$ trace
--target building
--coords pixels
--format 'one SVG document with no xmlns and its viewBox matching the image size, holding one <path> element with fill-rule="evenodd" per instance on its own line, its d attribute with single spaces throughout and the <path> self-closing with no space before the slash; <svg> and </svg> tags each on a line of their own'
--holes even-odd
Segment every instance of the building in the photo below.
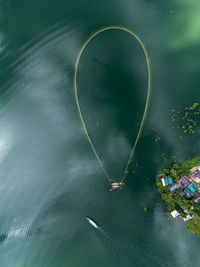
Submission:
<svg viewBox="0 0 200 267">
<path fill-rule="evenodd" d="M 190 179 L 187 175 L 179 179 L 177 183 L 179 187 L 183 190 L 184 190 L 189 186 L 191 182 L 190 183 Z"/>
<path fill-rule="evenodd" d="M 163 178 L 161 179 L 163 186 L 172 185 L 174 183 L 172 178 Z"/>
<path fill-rule="evenodd" d="M 193 173 L 200 168 L 200 166 L 195 166 L 197 167 L 194 167 L 191 169 L 190 170 L 191 175 Z"/>
<path fill-rule="evenodd" d="M 191 183 L 190 184 L 186 189 L 186 190 L 191 196 L 195 195 L 193 194 L 198 191 L 198 188 L 193 182 Z"/>
<path fill-rule="evenodd" d="M 200 196 L 196 198 L 194 202 L 196 203 L 200 203 Z"/>
<path fill-rule="evenodd" d="M 175 218 L 179 216 L 181 214 L 176 210 L 175 210 L 171 212 L 172 217 Z"/>
<path fill-rule="evenodd" d="M 165 173 L 160 173 L 162 174 L 159 174 L 155 177 L 161 178 L 165 177 Z"/>
<path fill-rule="evenodd" d="M 183 218 L 183 221 L 187 221 L 193 218 L 194 216 L 195 215 L 190 216 L 189 213 L 186 218 Z"/>
<path fill-rule="evenodd" d="M 188 187 L 183 191 L 184 193 L 184 194 L 188 200 L 193 198 L 197 192 L 198 191 L 198 187 L 192 182 L 193 183 L 190 183 Z"/>
<path fill-rule="evenodd" d="M 176 191 L 179 187 L 177 184 L 175 184 L 171 186 L 170 191 L 172 193 Z"/>
<path fill-rule="evenodd" d="M 200 166 L 198 166 L 190 170 L 191 172 L 191 177 L 195 182 L 200 183 Z"/>
<path fill-rule="evenodd" d="M 183 191 L 183 195 L 185 195 L 185 197 L 189 200 L 193 198 L 194 197 L 185 190 Z"/>
</svg>

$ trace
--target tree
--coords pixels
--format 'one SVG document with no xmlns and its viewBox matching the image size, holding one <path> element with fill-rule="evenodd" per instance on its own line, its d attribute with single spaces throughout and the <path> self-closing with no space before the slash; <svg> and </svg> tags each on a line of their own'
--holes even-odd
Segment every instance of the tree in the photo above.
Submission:
<svg viewBox="0 0 200 267">
<path fill-rule="evenodd" d="M 191 219 L 186 222 L 187 229 L 191 232 L 195 234 L 196 233 L 199 237 L 200 235 L 200 218 L 199 216 L 195 216 L 195 217 Z"/>
</svg>

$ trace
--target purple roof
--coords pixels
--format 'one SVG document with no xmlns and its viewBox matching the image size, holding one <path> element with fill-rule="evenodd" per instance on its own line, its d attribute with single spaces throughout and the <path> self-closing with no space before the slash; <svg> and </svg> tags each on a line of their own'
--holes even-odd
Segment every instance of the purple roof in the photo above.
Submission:
<svg viewBox="0 0 200 267">
<path fill-rule="evenodd" d="M 199 197 L 195 199 L 196 204 L 197 203 L 200 203 L 200 197 Z"/>
<path fill-rule="evenodd" d="M 191 179 L 187 176 L 183 176 L 185 177 L 180 178 L 177 183 L 178 183 L 179 187 L 183 190 L 187 188 L 190 184 L 191 182 L 188 180 Z"/>
<path fill-rule="evenodd" d="M 195 179 L 200 178 L 200 170 L 198 169 L 192 173 L 191 176 L 194 180 Z"/>
</svg>

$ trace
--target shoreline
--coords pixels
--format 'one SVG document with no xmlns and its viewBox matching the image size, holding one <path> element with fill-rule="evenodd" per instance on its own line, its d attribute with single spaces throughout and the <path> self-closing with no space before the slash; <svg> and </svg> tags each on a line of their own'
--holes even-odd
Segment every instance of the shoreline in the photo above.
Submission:
<svg viewBox="0 0 200 267">
<path fill-rule="evenodd" d="M 156 180 L 157 188 L 166 204 L 167 208 L 167 213 L 170 220 L 175 220 L 186 223 L 186 226 L 189 231 L 200 236 L 200 156 L 196 156 L 181 163 L 174 162 L 169 166 L 160 170 L 159 174 L 156 176 Z"/>
</svg>

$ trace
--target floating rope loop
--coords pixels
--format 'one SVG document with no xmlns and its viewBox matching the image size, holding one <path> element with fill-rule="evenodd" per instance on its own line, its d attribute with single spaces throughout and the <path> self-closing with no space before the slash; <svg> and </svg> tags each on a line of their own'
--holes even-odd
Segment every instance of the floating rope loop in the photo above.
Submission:
<svg viewBox="0 0 200 267">
<path fill-rule="evenodd" d="M 83 118 L 79 102 L 78 94 L 77 89 L 77 74 L 80 58 L 84 50 L 90 41 L 96 36 L 101 33 L 105 31 L 114 29 L 119 30 L 126 32 L 130 34 L 138 41 L 142 48 L 143 49 L 147 65 L 148 77 L 147 93 L 145 106 L 143 115 L 138 132 L 136 139 L 129 157 L 125 168 L 123 178 L 122 176 L 121 182 L 125 182 L 124 181 L 128 173 L 128 168 L 134 154 L 134 152 L 142 132 L 146 116 L 147 113 L 150 100 L 151 88 L 151 75 L 150 60 L 146 49 L 144 44 L 137 34 L 127 28 L 126 28 L 122 26 L 109 26 L 102 28 L 91 34 L 88 39 L 84 42 L 79 52 L 75 63 L 74 72 L 74 90 L 75 100 L 79 115 L 83 128 L 89 143 L 105 175 L 110 182 L 114 181 L 112 180 L 105 169 L 102 162 L 98 155 L 89 135 L 87 129 L 85 122 Z"/>
</svg>

